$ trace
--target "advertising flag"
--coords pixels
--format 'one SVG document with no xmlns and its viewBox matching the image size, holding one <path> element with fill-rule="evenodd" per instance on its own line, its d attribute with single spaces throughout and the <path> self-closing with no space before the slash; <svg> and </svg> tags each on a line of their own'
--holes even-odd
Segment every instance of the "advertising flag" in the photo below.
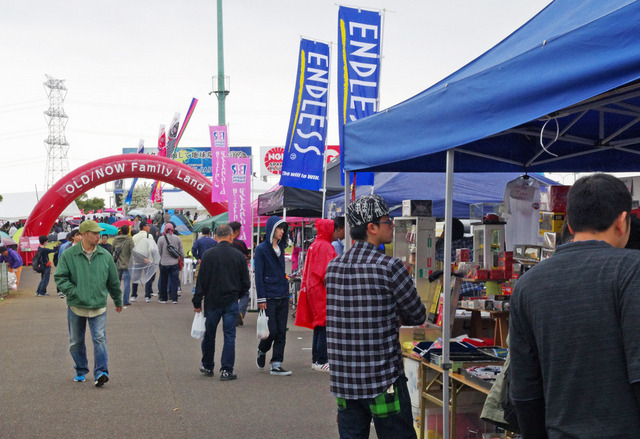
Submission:
<svg viewBox="0 0 640 439">
<path fill-rule="evenodd" d="M 330 48 L 328 44 L 305 39 L 301 39 L 299 53 L 299 57 L 290 122 L 285 144 L 280 181 L 280 185 L 313 190 L 320 190 L 322 186 L 323 160 L 327 129 L 327 106 L 329 83 L 329 72 Z"/>
<path fill-rule="evenodd" d="M 131 186 L 127 194 L 127 196 L 125 200 L 124 205 L 131 205 L 134 189 L 138 179 L 134 178 L 132 182 Z M 144 153 L 144 139 L 140 139 L 139 144 L 136 152 L 141 154 Z"/>
<path fill-rule="evenodd" d="M 165 129 L 165 125 L 161 124 L 159 128 L 158 145 L 158 155 L 162 157 L 167 157 L 166 136 Z M 162 189 L 161 185 L 159 181 L 155 181 L 153 185 L 150 198 L 151 204 L 156 203 L 162 202 Z M 174 117 L 179 116 L 179 112 Z"/>
<path fill-rule="evenodd" d="M 381 17 L 379 12 L 340 6 L 339 11 L 338 36 L 338 83 L 339 131 L 341 162 L 341 170 L 344 162 L 343 132 L 345 124 L 373 114 L 378 111 L 381 39 Z M 373 185 L 373 173 L 358 173 L 356 183 L 360 185 Z"/>
<path fill-rule="evenodd" d="M 251 158 L 247 157 L 230 157 L 226 160 L 228 172 L 228 177 L 226 180 L 226 191 L 229 196 L 229 221 L 236 221 L 242 224 L 241 233 L 239 239 L 250 245 L 252 242 L 252 226 L 251 191 Z"/>
<path fill-rule="evenodd" d="M 176 112 L 169 126 L 169 128 L 166 149 L 166 156 L 170 158 L 172 157 L 175 149 L 177 136 L 179 131 L 179 121 L 180 113 Z"/>
<path fill-rule="evenodd" d="M 224 202 L 228 201 L 226 189 L 226 181 L 227 167 L 226 162 L 228 158 L 228 151 L 227 126 L 209 126 L 211 143 L 212 175 L 212 202 Z"/>
</svg>

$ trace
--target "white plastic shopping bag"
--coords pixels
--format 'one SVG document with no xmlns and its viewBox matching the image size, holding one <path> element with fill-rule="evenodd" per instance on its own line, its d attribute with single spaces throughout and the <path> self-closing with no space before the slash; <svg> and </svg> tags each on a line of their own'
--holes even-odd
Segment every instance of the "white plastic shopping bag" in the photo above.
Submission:
<svg viewBox="0 0 640 439">
<path fill-rule="evenodd" d="M 191 332 L 191 336 L 195 339 L 201 339 L 204 337 L 206 328 L 205 327 L 205 323 L 206 319 L 202 311 L 195 313 L 194 318 L 192 325 Z"/>
<path fill-rule="evenodd" d="M 268 321 L 269 319 L 266 314 L 266 311 L 261 309 L 259 312 L 257 320 L 257 338 L 260 340 L 264 340 L 268 338 L 270 333 L 268 326 Z"/>
</svg>

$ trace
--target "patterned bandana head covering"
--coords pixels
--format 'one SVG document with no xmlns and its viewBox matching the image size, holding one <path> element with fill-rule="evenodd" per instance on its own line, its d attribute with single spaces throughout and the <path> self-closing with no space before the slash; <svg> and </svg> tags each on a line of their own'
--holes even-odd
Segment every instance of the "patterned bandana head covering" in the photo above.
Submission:
<svg viewBox="0 0 640 439">
<path fill-rule="evenodd" d="M 348 206 L 346 216 L 350 227 L 357 227 L 374 221 L 385 215 L 389 215 L 389 210 L 384 200 L 381 196 L 375 194 L 360 197 L 354 202 Z"/>
</svg>

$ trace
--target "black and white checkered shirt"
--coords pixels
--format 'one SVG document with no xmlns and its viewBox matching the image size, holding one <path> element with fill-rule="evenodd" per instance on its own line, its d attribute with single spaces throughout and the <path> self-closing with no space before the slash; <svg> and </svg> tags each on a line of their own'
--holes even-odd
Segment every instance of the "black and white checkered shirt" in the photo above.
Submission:
<svg viewBox="0 0 640 439">
<path fill-rule="evenodd" d="M 405 325 L 419 325 L 425 322 L 426 312 L 415 288 L 413 280 L 400 260 L 387 256 L 365 241 L 356 241 L 351 249 L 330 262 L 327 269 L 325 281 L 327 292 L 327 341 L 331 379 L 331 392 L 334 396 L 349 399 L 371 398 L 381 394 L 403 373 L 402 355 L 399 340 L 400 321 Z"/>
</svg>

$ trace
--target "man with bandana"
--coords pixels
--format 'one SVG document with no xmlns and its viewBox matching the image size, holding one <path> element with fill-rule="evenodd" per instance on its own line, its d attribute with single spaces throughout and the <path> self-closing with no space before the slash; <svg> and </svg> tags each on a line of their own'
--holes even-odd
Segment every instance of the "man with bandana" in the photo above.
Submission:
<svg viewBox="0 0 640 439">
<path fill-rule="evenodd" d="M 337 398 L 338 412 L 338 426 L 341 438 L 368 438 L 372 419 L 378 437 L 415 438 L 410 400 L 403 365 L 399 334 L 400 325 L 420 325 L 426 320 L 426 311 L 415 288 L 413 280 L 402 262 L 379 251 L 380 244 L 389 244 L 393 238 L 393 225 L 387 205 L 379 195 L 362 196 L 346 208 L 351 236 L 355 241 L 352 248 L 331 261 L 328 266 L 325 279 L 327 294 L 326 329 L 331 382 L 330 391 Z"/>
</svg>

